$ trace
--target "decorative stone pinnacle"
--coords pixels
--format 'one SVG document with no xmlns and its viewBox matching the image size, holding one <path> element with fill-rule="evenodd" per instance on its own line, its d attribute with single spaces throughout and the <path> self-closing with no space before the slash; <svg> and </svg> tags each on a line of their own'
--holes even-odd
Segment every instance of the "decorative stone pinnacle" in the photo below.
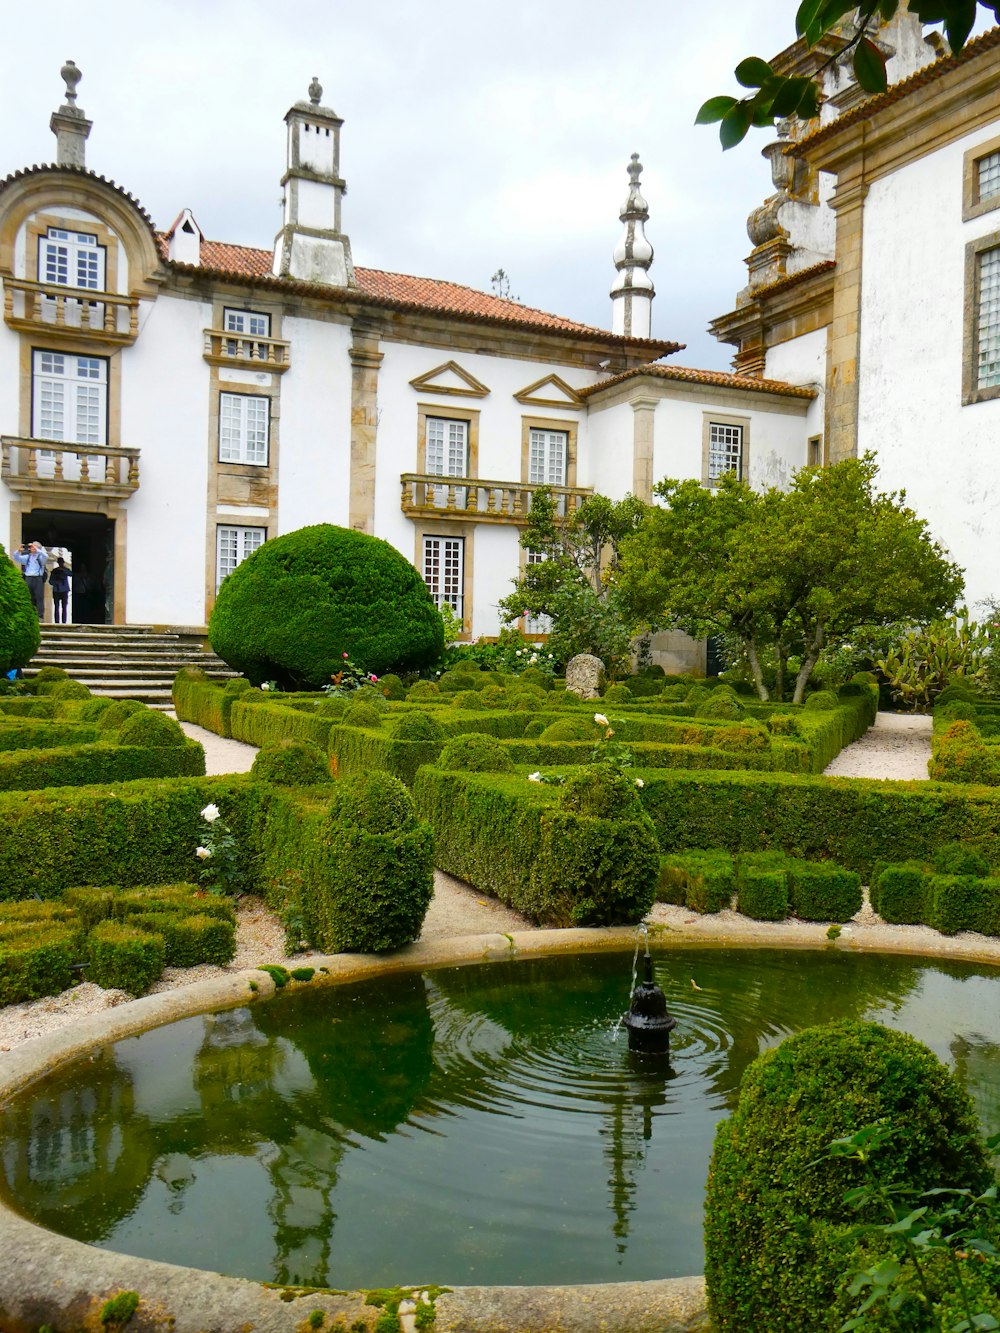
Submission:
<svg viewBox="0 0 1000 1333">
<path fill-rule="evenodd" d="M 62 67 L 60 73 L 66 85 L 66 101 L 71 106 L 75 106 L 77 98 L 76 88 L 82 77 L 82 73 L 76 65 L 74 61 L 70 59 Z"/>
<path fill-rule="evenodd" d="M 323 90 L 322 86 L 319 82 L 317 76 L 314 76 L 308 88 L 308 94 L 312 105 L 319 105 L 323 94 Z"/>
<path fill-rule="evenodd" d="M 632 187 L 638 187 L 639 179 L 643 169 L 638 153 L 631 154 L 631 160 L 627 169 Z"/>
</svg>

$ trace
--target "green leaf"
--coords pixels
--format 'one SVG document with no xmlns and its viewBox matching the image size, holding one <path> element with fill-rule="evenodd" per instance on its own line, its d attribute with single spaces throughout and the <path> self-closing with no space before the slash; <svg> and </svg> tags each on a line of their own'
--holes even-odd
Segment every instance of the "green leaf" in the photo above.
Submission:
<svg viewBox="0 0 1000 1333">
<path fill-rule="evenodd" d="M 703 104 L 696 115 L 695 124 L 706 124 L 720 121 L 737 103 L 737 99 L 731 96 L 717 96 L 709 99 Z"/>
<path fill-rule="evenodd" d="M 870 93 L 876 94 L 885 91 L 887 87 L 886 58 L 876 45 L 867 38 L 862 38 L 855 50 L 853 65 L 856 79 L 861 88 Z"/>
<path fill-rule="evenodd" d="M 799 107 L 806 89 L 812 86 L 810 80 L 798 77 L 781 78 L 772 99 L 771 106 L 772 114 L 776 117 L 786 117 L 797 113 Z"/>
<path fill-rule="evenodd" d="M 728 149 L 743 141 L 751 125 L 753 114 L 751 107 L 747 102 L 736 102 L 724 116 L 720 124 L 720 140 L 724 149 Z"/>
<path fill-rule="evenodd" d="M 951 12 L 945 17 L 945 30 L 952 52 L 957 53 L 964 46 L 975 23 L 977 5 L 975 0 L 956 0 L 949 8 Z"/>
<path fill-rule="evenodd" d="M 807 31 L 816 21 L 824 0 L 802 0 L 797 12 L 795 22 L 797 36 L 806 35 Z"/>
<path fill-rule="evenodd" d="M 848 13 L 856 7 L 857 0 L 827 0 L 820 10 L 817 20 L 820 24 L 823 32 L 827 31 Z"/>
<path fill-rule="evenodd" d="M 735 69 L 735 77 L 742 86 L 748 88 L 760 88 L 773 77 L 773 70 L 767 62 L 757 57 L 748 57 L 740 62 Z"/>
</svg>

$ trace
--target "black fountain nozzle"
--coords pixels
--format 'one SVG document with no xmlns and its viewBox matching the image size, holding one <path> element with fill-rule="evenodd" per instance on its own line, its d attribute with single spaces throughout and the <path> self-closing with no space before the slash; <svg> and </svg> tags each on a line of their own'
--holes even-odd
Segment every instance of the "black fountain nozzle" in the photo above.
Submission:
<svg viewBox="0 0 1000 1333">
<path fill-rule="evenodd" d="M 664 992 L 653 980 L 652 960 L 647 947 L 644 959 L 644 977 L 632 992 L 630 1008 L 624 1019 L 624 1024 L 628 1031 L 629 1051 L 651 1054 L 669 1055 L 670 1034 L 678 1022 L 668 1011 Z"/>
</svg>

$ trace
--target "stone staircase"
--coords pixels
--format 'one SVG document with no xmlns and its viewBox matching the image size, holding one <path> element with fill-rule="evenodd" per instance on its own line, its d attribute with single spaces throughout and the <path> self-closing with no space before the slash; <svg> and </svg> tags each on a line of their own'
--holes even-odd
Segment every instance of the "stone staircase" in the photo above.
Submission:
<svg viewBox="0 0 1000 1333">
<path fill-rule="evenodd" d="M 205 629 L 140 625 L 68 625 L 42 624 L 40 649 L 25 670 L 26 678 L 45 665 L 57 666 L 88 687 L 94 695 L 118 699 L 138 699 L 151 706 L 166 710 L 172 709 L 171 688 L 175 673 L 183 666 L 198 666 L 212 678 L 224 680 L 238 674 L 232 670 L 208 648 Z"/>
</svg>

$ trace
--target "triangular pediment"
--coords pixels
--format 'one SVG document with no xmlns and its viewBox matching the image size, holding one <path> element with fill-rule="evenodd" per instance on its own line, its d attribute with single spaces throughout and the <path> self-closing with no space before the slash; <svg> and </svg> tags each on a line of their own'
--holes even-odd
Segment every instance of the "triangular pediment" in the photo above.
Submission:
<svg viewBox="0 0 1000 1333">
<path fill-rule="evenodd" d="M 522 404 L 541 407 L 580 409 L 584 404 L 574 389 L 556 374 L 551 374 L 526 386 L 514 394 L 515 399 Z"/>
<path fill-rule="evenodd" d="M 421 392 L 456 396 L 482 398 L 490 393 L 490 389 L 454 361 L 449 361 L 409 381 L 411 386 Z"/>
</svg>

